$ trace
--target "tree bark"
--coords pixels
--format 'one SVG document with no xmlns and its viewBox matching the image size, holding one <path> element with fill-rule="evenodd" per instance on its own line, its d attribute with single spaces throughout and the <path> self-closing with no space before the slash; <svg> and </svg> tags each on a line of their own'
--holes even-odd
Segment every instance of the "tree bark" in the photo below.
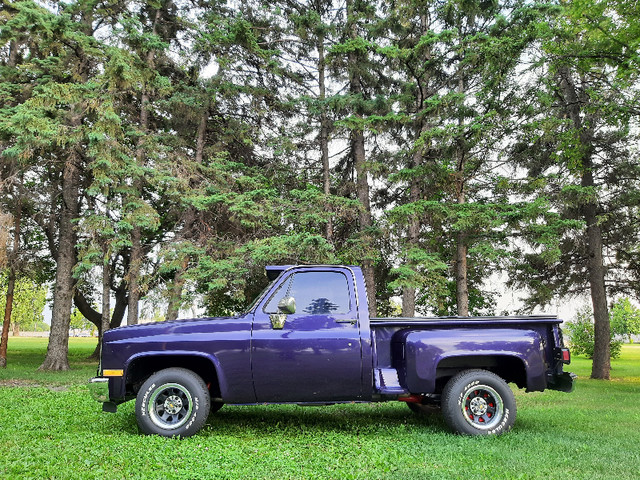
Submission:
<svg viewBox="0 0 640 480">
<path fill-rule="evenodd" d="M 64 166 L 62 184 L 62 201 L 59 225 L 59 244 L 57 249 L 56 270 L 50 335 L 46 356 L 39 370 L 68 370 L 68 342 L 70 318 L 75 280 L 73 276 L 73 269 L 76 263 L 76 235 L 74 222 L 79 216 L 80 160 L 79 147 L 74 147 L 71 152 Z M 80 125 L 80 118 L 76 115 L 72 122 L 74 126 Z"/>
<path fill-rule="evenodd" d="M 182 297 L 182 293 L 185 283 L 184 274 L 188 265 L 188 261 L 185 260 L 175 274 L 172 285 L 169 286 L 171 291 L 167 309 L 166 320 L 175 320 L 178 318 Z"/>
<path fill-rule="evenodd" d="M 364 131 L 359 127 L 355 127 L 351 132 L 351 146 L 356 174 L 356 194 L 361 206 L 359 213 L 359 228 L 364 237 L 364 243 L 368 249 L 373 242 L 370 231 L 372 223 L 368 178 L 368 172 L 366 166 L 366 157 Z M 366 255 L 361 264 L 366 285 L 370 316 L 375 317 L 377 313 L 377 305 L 375 292 L 376 287 L 373 261 Z M 349 89 L 351 94 L 357 97 L 362 95 L 361 80 L 357 71 L 361 59 L 357 52 L 352 50 L 348 54 L 348 61 Z M 357 26 L 355 21 L 354 0 L 346 0 L 347 20 L 347 35 L 353 40 L 358 38 Z M 359 118 L 363 118 L 357 111 L 353 114 Z"/>
<path fill-rule="evenodd" d="M 102 301 L 101 326 L 99 329 L 99 340 L 98 344 L 101 346 L 105 332 L 109 330 L 111 317 L 111 283 L 110 260 L 110 255 L 107 242 L 105 240 L 103 247 L 103 257 L 102 280 Z"/>
<path fill-rule="evenodd" d="M 469 316 L 468 268 L 468 249 L 466 232 L 462 230 L 457 233 L 456 238 L 455 270 L 457 310 L 458 316 Z M 457 161 L 456 184 L 457 203 L 460 207 L 466 203 L 465 184 L 465 170 L 467 159 L 467 149 L 464 144 L 463 131 L 464 119 L 460 117 L 458 123 L 460 130 L 458 134 L 457 144 Z M 463 70 L 460 66 L 458 82 L 458 93 L 463 96 L 465 92 L 465 83 Z"/>
<path fill-rule="evenodd" d="M 7 362 L 7 348 L 13 303 L 16 275 L 15 269 L 11 266 L 9 270 L 7 288 L 5 309 L 0 344 L 0 368 L 6 368 Z"/>
<path fill-rule="evenodd" d="M 591 378 L 610 380 L 610 324 L 605 283 L 605 270 L 602 250 L 603 250 L 602 232 L 598 223 L 595 204 L 589 203 L 583 207 L 585 221 L 587 225 L 587 237 L 589 280 L 594 315 L 595 341 Z M 590 170 L 583 175 L 582 186 L 593 186 L 593 177 Z"/>
<path fill-rule="evenodd" d="M 142 235 L 140 226 L 136 225 L 133 229 L 131 237 L 132 246 L 131 247 L 131 254 L 128 277 L 128 296 L 127 325 L 133 325 L 138 323 L 139 315 L 139 303 L 141 296 L 140 291 L 139 280 L 142 262 L 143 250 L 141 240 Z"/>
<path fill-rule="evenodd" d="M 462 229 L 456 236 L 455 270 L 457 310 L 458 316 L 469 316 L 468 266 L 468 252 L 467 235 Z M 466 202 L 464 176 L 465 162 L 465 153 L 463 148 L 459 145 L 458 150 L 457 192 L 457 203 L 461 208 Z"/>
<path fill-rule="evenodd" d="M 18 258 L 20 243 L 22 208 L 21 192 L 19 190 L 17 196 L 16 209 L 14 216 L 14 228 L 13 247 L 9 259 L 9 267 L 7 289 L 4 317 L 0 342 L 0 367 L 5 369 L 7 362 L 7 358 L 8 336 L 11 320 L 15 287 L 17 270 L 16 265 Z"/>
</svg>

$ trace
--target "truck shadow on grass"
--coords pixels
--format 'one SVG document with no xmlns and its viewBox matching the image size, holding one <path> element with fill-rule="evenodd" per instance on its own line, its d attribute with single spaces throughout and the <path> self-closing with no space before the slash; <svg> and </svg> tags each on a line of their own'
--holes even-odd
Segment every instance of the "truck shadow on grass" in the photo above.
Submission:
<svg viewBox="0 0 640 480">
<path fill-rule="evenodd" d="M 221 434 L 242 437 L 251 436 L 280 435 L 284 432 L 311 433 L 325 433 L 361 435 L 367 433 L 378 435 L 396 435 L 401 431 L 411 430 L 434 433 L 451 433 L 438 411 L 426 414 L 417 414 L 411 411 L 403 404 L 347 404 L 330 406 L 267 405 L 249 406 L 225 406 L 219 411 L 210 415 L 203 430 L 195 436 L 202 437 Z M 103 428 L 111 432 L 115 430 L 129 434 L 140 434 L 132 407 L 122 405 L 117 414 L 106 416 Z"/>
<path fill-rule="evenodd" d="M 204 429 L 195 436 L 202 437 L 221 434 L 246 438 L 248 436 L 278 436 L 284 433 L 293 434 L 331 434 L 360 435 L 370 433 L 378 436 L 395 435 L 399 432 L 408 430 L 435 433 L 451 433 L 439 412 L 420 414 L 413 413 L 403 404 L 348 404 L 329 406 L 267 405 L 251 406 L 225 406 L 219 411 L 209 416 Z M 139 434 L 135 418 L 135 413 L 121 416 L 120 429 L 128 433 Z"/>
</svg>

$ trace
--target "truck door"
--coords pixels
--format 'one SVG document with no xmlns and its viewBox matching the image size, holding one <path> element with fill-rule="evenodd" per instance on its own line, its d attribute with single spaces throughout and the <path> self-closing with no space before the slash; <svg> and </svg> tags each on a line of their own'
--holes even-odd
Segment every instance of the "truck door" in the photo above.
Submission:
<svg viewBox="0 0 640 480">
<path fill-rule="evenodd" d="M 257 306 L 255 310 L 251 344 L 252 354 L 252 373 L 257 402 L 315 402 L 356 400 L 362 397 L 362 358 L 354 281 L 350 269 L 333 267 L 329 269 L 297 269 L 284 274 L 274 286 L 273 294 L 265 297 Z M 278 305 L 286 296 L 295 299 L 295 313 L 283 314 Z M 273 320 L 284 320 L 284 325 Z"/>
</svg>

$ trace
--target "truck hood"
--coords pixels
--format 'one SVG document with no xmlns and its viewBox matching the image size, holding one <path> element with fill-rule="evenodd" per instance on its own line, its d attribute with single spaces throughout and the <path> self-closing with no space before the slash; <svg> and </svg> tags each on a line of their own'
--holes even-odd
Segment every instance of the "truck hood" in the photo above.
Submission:
<svg viewBox="0 0 640 480">
<path fill-rule="evenodd" d="M 232 317 L 212 317 L 185 319 L 149 323 L 125 326 L 119 327 L 105 332 L 104 338 L 104 342 L 117 342 L 122 340 L 153 336 L 180 334 L 191 334 L 205 332 L 212 333 L 218 331 L 222 332 L 233 330 L 238 320 L 244 319 L 246 315 Z"/>
</svg>

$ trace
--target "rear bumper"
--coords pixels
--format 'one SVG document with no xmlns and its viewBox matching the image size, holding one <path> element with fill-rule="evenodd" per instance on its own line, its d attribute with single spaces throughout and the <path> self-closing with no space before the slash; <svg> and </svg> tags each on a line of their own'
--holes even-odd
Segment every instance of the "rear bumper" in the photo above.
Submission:
<svg viewBox="0 0 640 480">
<path fill-rule="evenodd" d="M 576 374 L 568 372 L 562 372 L 564 373 L 550 375 L 548 379 L 548 389 L 556 390 L 569 393 L 573 391 L 575 386 L 575 380 L 578 376 Z"/>
</svg>

